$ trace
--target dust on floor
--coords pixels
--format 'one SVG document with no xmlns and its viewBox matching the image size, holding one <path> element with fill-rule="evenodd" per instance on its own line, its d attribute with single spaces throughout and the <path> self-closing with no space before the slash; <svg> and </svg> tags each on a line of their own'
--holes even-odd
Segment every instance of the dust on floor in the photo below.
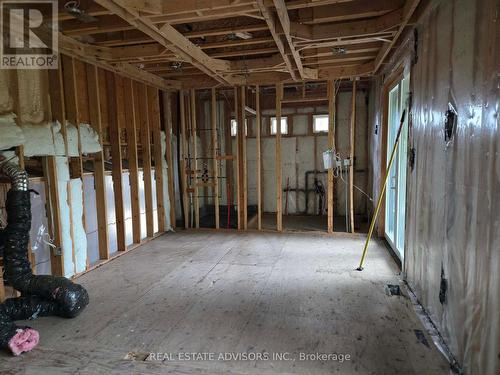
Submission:
<svg viewBox="0 0 500 375">
<path fill-rule="evenodd" d="M 172 233 L 163 236 L 77 279 L 88 289 L 92 302 L 77 319 L 42 318 L 28 323 L 41 332 L 41 343 L 34 351 L 16 358 L 1 354 L 0 369 L 1 374 L 247 374 L 447 374 L 449 367 L 429 338 L 422 340 L 425 331 L 412 309 L 411 301 L 403 296 L 389 296 L 385 289 L 387 284 L 399 284 L 398 269 L 382 243 L 372 242 L 364 272 L 355 271 L 364 240 L 362 236 L 330 236 L 311 234 L 246 233 L 205 231 Z"/>
</svg>

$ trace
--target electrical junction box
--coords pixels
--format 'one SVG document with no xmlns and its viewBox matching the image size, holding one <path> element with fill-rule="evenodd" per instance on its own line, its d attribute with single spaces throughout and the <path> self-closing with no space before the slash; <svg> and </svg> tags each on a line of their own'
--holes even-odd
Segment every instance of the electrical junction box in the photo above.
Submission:
<svg viewBox="0 0 500 375">
<path fill-rule="evenodd" d="M 323 159 L 324 169 L 326 169 L 326 170 L 334 168 L 336 164 L 336 160 L 334 151 L 331 149 L 324 151 L 323 154 Z"/>
</svg>

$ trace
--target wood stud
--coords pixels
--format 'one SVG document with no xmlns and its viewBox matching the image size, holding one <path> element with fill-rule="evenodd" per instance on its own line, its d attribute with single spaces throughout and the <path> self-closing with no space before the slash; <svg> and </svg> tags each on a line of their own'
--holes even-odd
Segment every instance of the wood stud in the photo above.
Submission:
<svg viewBox="0 0 500 375">
<path fill-rule="evenodd" d="M 129 179 L 131 199 L 132 231 L 133 243 L 141 243 L 141 218 L 139 192 L 139 170 L 137 128 L 140 123 L 138 84 L 131 80 L 125 80 L 124 87 L 125 113 L 126 118 L 127 156 L 129 172 Z"/>
<path fill-rule="evenodd" d="M 172 143 L 172 100 L 170 92 L 163 92 L 162 95 L 163 102 L 164 120 L 164 124 L 165 138 L 166 146 L 165 155 L 167 163 L 168 173 L 168 188 L 170 207 L 170 223 L 172 228 L 175 229 L 176 227 L 176 212 L 175 214 L 176 207 L 174 185 L 174 169 Z"/>
<path fill-rule="evenodd" d="M 349 197 L 350 219 L 350 230 L 353 234 L 355 230 L 354 209 L 354 194 L 353 190 L 354 186 L 354 171 L 355 173 L 354 165 L 355 157 L 354 159 L 355 151 L 355 134 L 356 112 L 356 80 L 353 81 L 352 90 L 351 117 L 350 126 L 350 143 L 349 141 L 350 147 L 349 148 L 350 152 L 349 157 L 350 157 L 349 174 Z"/>
<path fill-rule="evenodd" d="M 283 84 L 279 82 L 276 86 L 276 135 L 275 133 L 276 141 L 275 159 L 276 167 L 276 191 L 277 213 L 276 228 L 279 232 L 283 231 L 282 202 L 282 167 L 281 159 L 282 161 L 281 149 L 281 101 L 283 97 Z"/>
<path fill-rule="evenodd" d="M 336 99 L 335 84 L 333 81 L 328 81 L 327 84 L 328 108 L 328 149 L 335 151 L 335 103 Z M 328 225 L 327 229 L 328 233 L 333 233 L 334 229 L 334 181 L 333 170 L 331 167 L 328 171 L 328 184 L 327 203 Z"/>
<path fill-rule="evenodd" d="M 112 168 L 116 222 L 117 245 L 118 251 L 126 251 L 125 232 L 125 223 L 123 201 L 123 186 L 122 175 L 123 171 L 122 164 L 122 144 L 120 128 L 124 126 L 124 120 L 123 116 L 124 112 L 123 103 L 123 78 L 111 72 L 106 72 L 106 87 L 108 98 L 108 109 L 109 135 L 111 146 Z"/>
<path fill-rule="evenodd" d="M 258 230 L 262 230 L 262 178 L 261 180 L 262 172 L 261 147 L 261 120 L 260 97 L 260 87 L 257 85 L 255 89 L 256 91 L 256 165 L 257 196 L 257 200 L 258 212 L 257 224 Z"/>
<path fill-rule="evenodd" d="M 212 154 L 214 189 L 213 188 L 214 194 L 215 222 L 215 228 L 220 229 L 219 199 L 219 161 L 217 157 L 218 153 L 217 112 L 216 88 L 211 88 L 211 116 Z"/>
<path fill-rule="evenodd" d="M 96 209 L 98 229 L 99 259 L 109 259 L 109 234 L 107 222 L 107 213 L 106 192 L 105 177 L 104 154 L 102 150 L 93 155 Z M 88 90 L 90 123 L 99 136 L 99 142 L 103 144 L 103 136 L 102 138 L 103 129 L 101 107 L 101 97 L 98 68 L 87 63 L 87 74 Z"/>
</svg>

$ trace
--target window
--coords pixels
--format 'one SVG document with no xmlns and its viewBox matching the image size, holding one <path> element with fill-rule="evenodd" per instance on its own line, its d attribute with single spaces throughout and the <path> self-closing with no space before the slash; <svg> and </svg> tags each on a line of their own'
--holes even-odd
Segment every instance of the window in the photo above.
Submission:
<svg viewBox="0 0 500 375">
<path fill-rule="evenodd" d="M 234 137 L 237 135 L 237 123 L 236 119 L 231 119 L 231 136 Z M 248 135 L 248 122 L 246 118 L 245 119 L 245 135 Z"/>
<path fill-rule="evenodd" d="M 329 124 L 329 116 L 327 115 L 314 115 L 313 118 L 313 132 L 315 133 L 328 132 Z"/>
<path fill-rule="evenodd" d="M 281 134 L 288 134 L 288 130 L 287 117 L 281 117 Z M 276 122 L 277 122 L 276 117 L 272 117 L 271 120 L 271 135 L 275 135 L 277 131 Z"/>
</svg>

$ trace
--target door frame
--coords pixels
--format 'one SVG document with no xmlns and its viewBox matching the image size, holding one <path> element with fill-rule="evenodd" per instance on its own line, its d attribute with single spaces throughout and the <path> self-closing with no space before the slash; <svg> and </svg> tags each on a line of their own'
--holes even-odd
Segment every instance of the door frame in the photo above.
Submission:
<svg viewBox="0 0 500 375">
<path fill-rule="evenodd" d="M 389 106 L 389 92 L 398 84 L 399 84 L 404 77 L 405 64 L 400 64 L 394 71 L 385 81 L 383 85 L 381 100 L 382 100 L 382 107 L 381 136 L 382 135 L 380 153 L 380 175 L 381 177 L 379 185 L 379 192 L 382 191 L 385 176 L 387 172 L 387 149 L 389 118 L 388 120 Z M 379 238 L 383 238 L 389 244 L 385 237 L 385 221 L 386 199 L 387 195 L 384 191 L 382 202 L 380 209 L 380 214 L 378 219 L 377 234 Z M 398 264 L 402 267 L 402 263 L 401 260 L 392 247 L 388 246 L 390 250 L 391 254 Z M 410 91 L 411 89 L 411 73 L 410 75 Z"/>
</svg>

